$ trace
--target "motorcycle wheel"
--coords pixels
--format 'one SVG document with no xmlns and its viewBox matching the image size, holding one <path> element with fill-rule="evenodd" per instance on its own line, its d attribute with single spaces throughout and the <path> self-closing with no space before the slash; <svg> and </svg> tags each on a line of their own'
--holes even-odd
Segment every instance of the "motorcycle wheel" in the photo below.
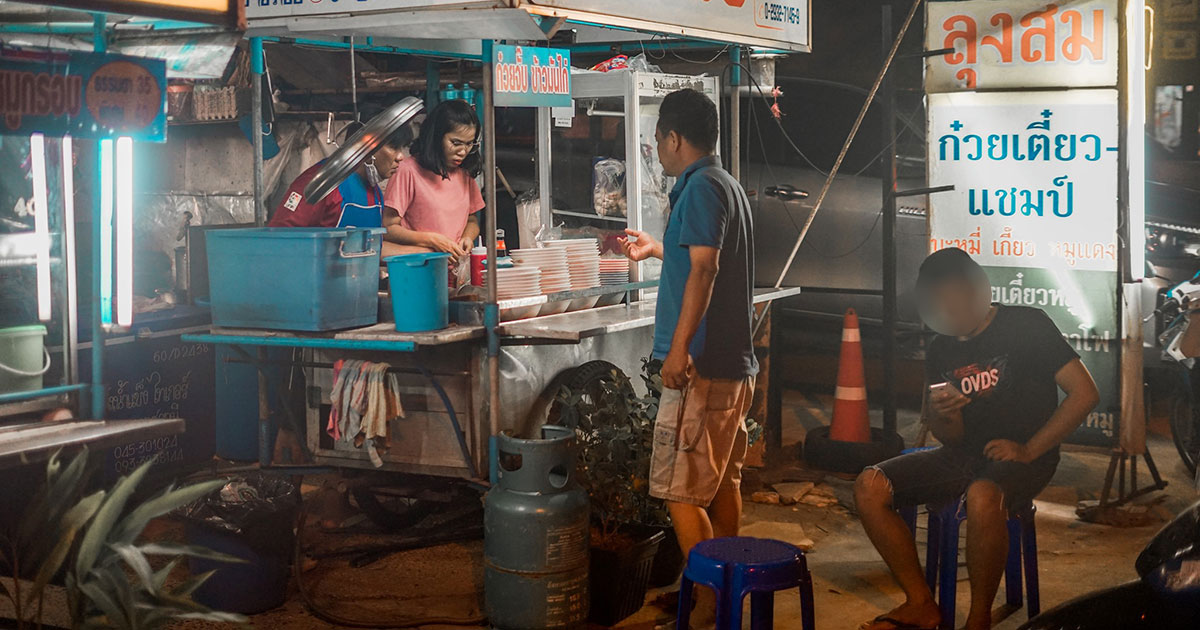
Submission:
<svg viewBox="0 0 1200 630">
<path fill-rule="evenodd" d="M 1170 413 L 1170 421 L 1173 441 L 1180 456 L 1192 476 L 1196 475 L 1197 463 L 1200 458 L 1200 415 L 1189 401 L 1181 398 L 1176 398 L 1171 402 Z"/>
</svg>

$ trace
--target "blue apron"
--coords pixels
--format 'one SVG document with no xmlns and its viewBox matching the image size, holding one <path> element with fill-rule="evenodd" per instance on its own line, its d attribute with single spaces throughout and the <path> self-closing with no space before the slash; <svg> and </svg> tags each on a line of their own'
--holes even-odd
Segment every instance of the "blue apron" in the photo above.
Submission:
<svg viewBox="0 0 1200 630">
<path fill-rule="evenodd" d="M 337 227 L 357 227 L 361 228 L 382 227 L 383 193 L 377 185 L 373 187 L 375 203 L 371 204 L 364 178 L 357 173 L 352 173 L 337 188 L 342 199 L 341 212 Z"/>
</svg>

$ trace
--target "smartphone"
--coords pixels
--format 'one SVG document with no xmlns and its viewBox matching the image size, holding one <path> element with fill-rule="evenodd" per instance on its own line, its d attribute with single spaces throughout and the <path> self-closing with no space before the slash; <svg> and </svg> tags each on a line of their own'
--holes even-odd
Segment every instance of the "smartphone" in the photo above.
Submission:
<svg viewBox="0 0 1200 630">
<path fill-rule="evenodd" d="M 954 391 L 954 388 L 947 382 L 943 382 L 930 385 L 929 388 L 929 392 L 931 396 L 938 397 L 947 395 Z"/>
</svg>

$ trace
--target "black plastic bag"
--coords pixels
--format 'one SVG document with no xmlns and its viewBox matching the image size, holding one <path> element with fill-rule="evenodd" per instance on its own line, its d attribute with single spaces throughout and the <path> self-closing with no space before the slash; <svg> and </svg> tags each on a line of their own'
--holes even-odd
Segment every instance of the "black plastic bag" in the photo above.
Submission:
<svg viewBox="0 0 1200 630">
<path fill-rule="evenodd" d="M 291 554 L 294 537 L 294 525 L 300 502 L 300 495 L 296 486 L 285 476 L 260 473 L 232 478 L 216 492 L 182 509 L 179 516 L 190 523 L 236 536 L 260 553 L 275 555 Z"/>
</svg>

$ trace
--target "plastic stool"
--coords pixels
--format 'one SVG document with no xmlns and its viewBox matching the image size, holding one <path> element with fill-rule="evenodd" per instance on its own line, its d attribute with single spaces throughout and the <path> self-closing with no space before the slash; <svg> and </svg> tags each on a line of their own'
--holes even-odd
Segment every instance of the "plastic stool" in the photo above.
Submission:
<svg viewBox="0 0 1200 630">
<path fill-rule="evenodd" d="M 928 507 L 928 532 L 925 573 L 931 591 L 938 599 L 942 620 L 941 628 L 953 628 L 955 620 L 958 559 L 958 542 L 961 523 L 966 519 L 964 513 L 965 501 L 961 498 L 941 507 Z M 1028 616 L 1032 618 L 1040 613 L 1040 605 L 1035 518 L 1036 508 L 1030 503 L 1011 512 L 1007 524 L 1009 535 L 1009 550 L 1005 571 L 1005 584 L 1006 602 L 1009 606 L 1020 607 L 1027 602 Z M 916 507 L 906 507 L 898 510 L 915 535 Z M 1024 594 L 1021 588 L 1024 574 Z"/>
<path fill-rule="evenodd" d="M 677 628 L 688 628 L 692 605 L 694 585 L 708 586 L 716 592 L 717 630 L 740 630 L 742 626 L 742 604 L 747 594 L 751 595 L 751 629 L 766 630 L 773 627 L 774 592 L 796 588 L 800 591 L 802 629 L 815 630 L 812 581 L 803 552 L 795 546 L 776 540 L 741 537 L 727 537 L 707 540 L 698 544 L 691 550 L 681 582 Z"/>
</svg>

